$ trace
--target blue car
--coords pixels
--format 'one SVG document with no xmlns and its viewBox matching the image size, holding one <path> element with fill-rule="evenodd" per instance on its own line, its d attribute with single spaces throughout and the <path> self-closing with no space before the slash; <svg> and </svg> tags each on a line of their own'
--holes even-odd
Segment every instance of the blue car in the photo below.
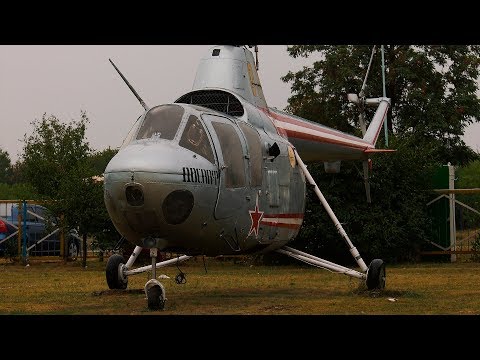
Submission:
<svg viewBox="0 0 480 360">
<path fill-rule="evenodd" d="M 48 209 L 40 205 L 32 204 L 27 204 L 26 230 L 27 238 L 27 248 L 37 244 L 28 251 L 28 256 L 61 256 L 60 251 L 60 235 L 59 231 L 49 234 L 48 230 Z M 15 227 L 11 224 L 18 226 L 18 215 L 19 209 L 17 204 L 12 204 L 11 209 L 11 215 L 4 217 L 5 221 L 0 218 L 0 241 L 1 241 L 16 231 Z M 76 259 L 79 255 L 80 251 L 80 243 L 78 235 L 74 229 L 65 235 L 67 256 L 72 259 Z M 5 256 L 6 242 L 13 242 L 17 245 L 17 237 L 16 235 L 6 241 L 0 243 L 0 256 Z"/>
</svg>

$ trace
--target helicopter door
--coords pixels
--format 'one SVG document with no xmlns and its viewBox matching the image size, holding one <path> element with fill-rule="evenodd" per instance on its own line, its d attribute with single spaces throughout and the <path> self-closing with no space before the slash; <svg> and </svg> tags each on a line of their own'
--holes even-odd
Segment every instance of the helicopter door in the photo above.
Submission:
<svg viewBox="0 0 480 360">
<path fill-rule="evenodd" d="M 211 121 L 205 121 L 210 124 L 213 129 L 213 137 L 219 163 L 220 175 L 219 190 L 216 207 L 214 214 L 216 219 L 224 219 L 236 215 L 245 207 L 247 194 L 246 183 L 246 174 L 245 170 L 246 164 L 245 150 L 246 146 L 237 126 L 233 122 L 226 118 L 207 115 L 202 115 Z"/>
</svg>

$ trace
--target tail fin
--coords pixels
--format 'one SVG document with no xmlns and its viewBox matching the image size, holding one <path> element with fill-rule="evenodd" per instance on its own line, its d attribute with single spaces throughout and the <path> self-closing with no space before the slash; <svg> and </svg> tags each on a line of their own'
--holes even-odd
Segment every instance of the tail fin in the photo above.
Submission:
<svg viewBox="0 0 480 360">
<path fill-rule="evenodd" d="M 366 102 L 367 105 L 372 104 L 379 104 L 373 118 L 363 138 L 366 141 L 375 147 L 380 131 L 382 127 L 387 114 L 390 103 L 390 99 L 385 97 L 380 98 L 372 99 L 367 99 Z M 363 160 L 363 172 L 367 202 L 371 204 L 371 199 L 369 177 L 369 168 L 371 164 L 371 159 Z M 373 148 L 363 151 L 368 154 L 378 152 L 387 152 L 394 151 L 396 150 L 382 149 L 378 149 Z"/>
<path fill-rule="evenodd" d="M 362 140 L 368 141 L 371 145 L 375 146 L 381 129 L 382 127 L 390 105 L 390 98 L 383 97 L 381 98 L 367 99 L 366 101 L 367 105 L 374 105 L 378 104 L 378 107 L 370 124 Z"/>
</svg>

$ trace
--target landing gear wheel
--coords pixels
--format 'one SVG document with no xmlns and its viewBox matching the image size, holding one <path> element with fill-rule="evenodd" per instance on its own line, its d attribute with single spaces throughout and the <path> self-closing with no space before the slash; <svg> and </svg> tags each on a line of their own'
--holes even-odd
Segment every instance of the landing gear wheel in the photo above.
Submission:
<svg viewBox="0 0 480 360">
<path fill-rule="evenodd" d="M 381 290 L 385 288 L 386 276 L 385 265 L 382 259 L 374 259 L 370 264 L 367 273 L 366 285 L 369 290 L 377 289 Z"/>
<path fill-rule="evenodd" d="M 162 289 L 157 285 L 153 285 L 147 289 L 148 308 L 152 310 L 162 310 L 164 309 L 165 301 L 163 297 Z"/>
<path fill-rule="evenodd" d="M 126 289 L 128 284 L 128 278 L 122 275 L 122 267 L 125 262 L 123 256 L 117 254 L 113 254 L 115 255 L 110 256 L 107 263 L 106 270 L 106 277 L 107 283 L 110 289 Z"/>
</svg>

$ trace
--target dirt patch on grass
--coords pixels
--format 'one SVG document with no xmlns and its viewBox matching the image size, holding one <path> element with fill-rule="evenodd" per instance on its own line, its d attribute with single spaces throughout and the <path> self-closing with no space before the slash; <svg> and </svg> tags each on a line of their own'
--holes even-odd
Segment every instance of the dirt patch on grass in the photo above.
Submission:
<svg viewBox="0 0 480 360">
<path fill-rule="evenodd" d="M 377 298 L 381 297 L 386 298 L 398 298 L 402 297 L 415 298 L 420 298 L 421 294 L 412 291 L 402 290 L 392 290 L 388 289 L 380 290 L 377 289 L 371 290 L 361 287 L 363 288 L 354 289 L 353 294 L 358 295 L 364 297 Z"/>
<path fill-rule="evenodd" d="M 287 305 L 279 304 L 277 305 L 271 305 L 261 308 L 262 311 L 270 312 L 274 312 L 276 313 L 280 311 L 289 311 L 293 309 L 294 307 L 290 305 Z"/>
<path fill-rule="evenodd" d="M 144 289 L 107 289 L 109 290 L 96 291 L 92 292 L 92 296 L 113 295 L 137 294 L 144 294 Z"/>
</svg>

